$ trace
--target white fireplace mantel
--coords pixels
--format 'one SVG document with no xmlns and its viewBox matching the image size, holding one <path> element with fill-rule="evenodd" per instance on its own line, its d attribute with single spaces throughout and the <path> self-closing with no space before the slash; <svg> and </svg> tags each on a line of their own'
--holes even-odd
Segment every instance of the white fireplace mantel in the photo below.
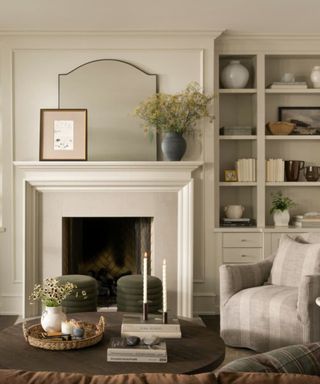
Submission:
<svg viewBox="0 0 320 384">
<path fill-rule="evenodd" d="M 17 261 L 21 261 L 23 266 L 23 316 L 31 316 L 35 314 L 35 309 L 29 303 L 28 297 L 35 282 L 39 281 L 41 260 L 41 244 L 39 231 L 41 220 L 41 194 L 68 191 L 89 193 L 93 191 L 105 192 L 129 193 L 134 191 L 150 193 L 173 192 L 177 194 L 177 237 L 176 241 L 177 259 L 176 289 L 177 293 L 177 312 L 179 316 L 191 317 L 193 313 L 193 185 L 192 172 L 202 166 L 203 162 L 59 162 L 15 161 L 16 214 L 15 218 L 16 230 L 15 258 L 18 266 Z"/>
</svg>

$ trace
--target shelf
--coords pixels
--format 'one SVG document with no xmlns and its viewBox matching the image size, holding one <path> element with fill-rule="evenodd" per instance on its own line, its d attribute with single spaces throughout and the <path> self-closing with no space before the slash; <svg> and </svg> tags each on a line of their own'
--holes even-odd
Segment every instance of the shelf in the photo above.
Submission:
<svg viewBox="0 0 320 384">
<path fill-rule="evenodd" d="M 287 187 L 320 187 L 320 181 L 315 182 L 299 181 L 297 182 L 267 182 L 264 184 L 268 187 L 282 187 L 280 186 Z"/>
<path fill-rule="evenodd" d="M 291 226 L 287 227 L 281 227 L 267 226 L 265 227 L 216 227 L 212 230 L 217 233 L 230 232 L 256 232 L 277 233 L 293 233 L 314 232 L 320 232 L 320 228 L 299 228 Z"/>
<path fill-rule="evenodd" d="M 219 182 L 219 186 L 222 187 L 239 187 L 256 186 L 257 184 L 257 182 Z M 319 184 L 320 186 L 320 183 Z"/>
<path fill-rule="evenodd" d="M 306 88 L 308 89 L 265 89 L 265 93 L 268 94 L 318 94 L 320 93 L 320 89 L 310 88 Z"/>
<path fill-rule="evenodd" d="M 320 135 L 266 135 L 265 138 L 267 140 L 282 140 L 295 141 L 314 140 L 320 140 Z"/>
<path fill-rule="evenodd" d="M 257 136 L 255 135 L 220 135 L 219 138 L 219 140 L 252 140 L 256 140 L 257 138 Z M 319 137 L 320 139 L 320 136 Z"/>
<path fill-rule="evenodd" d="M 239 89 L 219 89 L 219 93 L 222 94 L 255 94 L 257 93 L 257 89 L 253 88 L 243 88 Z"/>
</svg>

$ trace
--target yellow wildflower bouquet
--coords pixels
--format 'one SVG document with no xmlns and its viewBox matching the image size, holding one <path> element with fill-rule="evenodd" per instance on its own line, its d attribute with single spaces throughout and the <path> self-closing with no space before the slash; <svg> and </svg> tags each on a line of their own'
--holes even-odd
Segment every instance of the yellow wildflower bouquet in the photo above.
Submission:
<svg viewBox="0 0 320 384">
<path fill-rule="evenodd" d="M 197 121 L 204 117 L 210 117 L 207 107 L 212 100 L 214 95 L 208 96 L 202 93 L 199 84 L 194 82 L 188 84 L 185 90 L 179 93 L 175 94 L 156 93 L 141 103 L 139 105 L 134 111 L 135 115 L 145 120 L 145 131 L 149 133 L 152 128 L 155 128 L 157 132 L 175 132 L 180 134 L 193 132 Z"/>
</svg>

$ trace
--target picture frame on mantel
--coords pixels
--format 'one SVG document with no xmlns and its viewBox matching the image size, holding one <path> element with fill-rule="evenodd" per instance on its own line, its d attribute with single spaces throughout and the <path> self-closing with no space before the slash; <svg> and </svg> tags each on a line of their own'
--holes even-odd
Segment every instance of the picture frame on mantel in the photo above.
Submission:
<svg viewBox="0 0 320 384">
<path fill-rule="evenodd" d="M 40 109 L 40 161 L 83 161 L 87 160 L 87 109 Z"/>
</svg>

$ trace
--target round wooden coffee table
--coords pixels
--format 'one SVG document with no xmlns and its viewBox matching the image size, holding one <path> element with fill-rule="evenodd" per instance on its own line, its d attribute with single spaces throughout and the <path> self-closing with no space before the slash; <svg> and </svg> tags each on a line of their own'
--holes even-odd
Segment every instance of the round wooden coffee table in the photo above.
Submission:
<svg viewBox="0 0 320 384">
<path fill-rule="evenodd" d="M 40 371 L 74 372 L 88 374 L 99 374 L 106 375 L 126 373 L 143 373 L 147 372 L 182 373 L 188 374 L 212 371 L 223 362 L 225 354 L 225 346 L 223 340 L 215 333 L 210 331 L 206 328 L 187 321 L 181 321 L 182 339 L 166 339 L 168 358 L 168 363 L 129 363 L 107 362 L 107 346 L 111 337 L 120 336 L 122 313 L 89 313 L 72 314 L 72 317 L 81 319 L 90 322 L 97 323 L 101 315 L 105 316 L 106 324 L 104 339 L 98 344 L 84 349 L 64 351 L 49 351 L 32 347 L 24 340 L 21 323 L 5 329 L 0 332 L 0 368 Z M 33 320 L 27 324 L 38 323 L 40 320 Z"/>
</svg>

